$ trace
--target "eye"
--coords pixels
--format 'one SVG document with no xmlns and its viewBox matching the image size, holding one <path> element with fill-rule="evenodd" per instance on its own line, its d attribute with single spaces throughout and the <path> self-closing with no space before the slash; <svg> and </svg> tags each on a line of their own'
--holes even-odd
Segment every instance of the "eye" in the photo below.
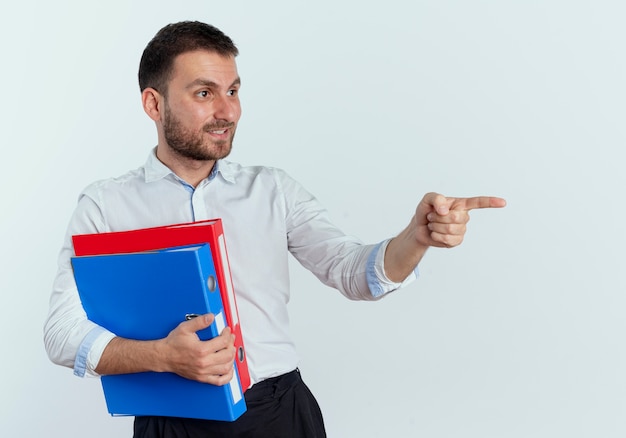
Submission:
<svg viewBox="0 0 626 438">
<path fill-rule="evenodd" d="M 229 96 L 234 96 L 238 94 L 238 90 L 236 89 L 232 89 L 227 92 L 228 97 Z"/>
<path fill-rule="evenodd" d="M 202 90 L 195 94 L 199 97 L 204 98 L 210 97 L 211 94 L 209 90 Z"/>
</svg>

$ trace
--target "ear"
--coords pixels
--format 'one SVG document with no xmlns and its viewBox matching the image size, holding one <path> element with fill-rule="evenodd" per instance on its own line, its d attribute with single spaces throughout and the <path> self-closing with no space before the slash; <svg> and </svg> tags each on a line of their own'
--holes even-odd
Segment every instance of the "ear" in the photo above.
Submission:
<svg viewBox="0 0 626 438">
<path fill-rule="evenodd" d="M 143 108 L 146 113 L 152 120 L 156 122 L 161 120 L 161 110 L 163 102 L 163 98 L 160 93 L 153 88 L 148 88 L 143 89 L 145 90 L 142 93 L 142 104 Z"/>
</svg>

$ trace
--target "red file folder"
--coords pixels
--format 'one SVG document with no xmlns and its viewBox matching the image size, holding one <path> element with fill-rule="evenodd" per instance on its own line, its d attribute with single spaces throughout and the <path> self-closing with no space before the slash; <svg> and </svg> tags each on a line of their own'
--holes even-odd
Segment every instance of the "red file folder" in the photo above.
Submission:
<svg viewBox="0 0 626 438">
<path fill-rule="evenodd" d="M 214 260 L 218 283 L 222 296 L 223 305 L 226 315 L 227 323 L 235 337 L 235 346 L 237 350 L 236 363 L 243 392 L 250 386 L 250 379 L 234 290 L 232 280 L 221 218 L 202 221 L 124 231 L 103 233 L 76 235 L 72 237 L 75 252 L 76 256 L 124 253 L 163 249 L 178 246 L 208 243 Z"/>
</svg>

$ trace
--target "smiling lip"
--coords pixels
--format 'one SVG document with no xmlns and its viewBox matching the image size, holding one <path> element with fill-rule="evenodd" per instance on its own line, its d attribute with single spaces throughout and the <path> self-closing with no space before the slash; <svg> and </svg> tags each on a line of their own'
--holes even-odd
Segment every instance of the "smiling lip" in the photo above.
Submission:
<svg viewBox="0 0 626 438">
<path fill-rule="evenodd" d="M 224 124 L 220 125 L 206 126 L 204 129 L 208 134 L 221 137 L 222 136 L 228 135 L 230 131 L 234 126 L 234 124 L 230 123 L 232 124 Z"/>
<path fill-rule="evenodd" d="M 223 129 L 216 129 L 206 130 L 207 134 L 216 139 L 225 139 L 229 137 L 230 133 L 230 129 L 226 128 L 221 128 Z"/>
</svg>

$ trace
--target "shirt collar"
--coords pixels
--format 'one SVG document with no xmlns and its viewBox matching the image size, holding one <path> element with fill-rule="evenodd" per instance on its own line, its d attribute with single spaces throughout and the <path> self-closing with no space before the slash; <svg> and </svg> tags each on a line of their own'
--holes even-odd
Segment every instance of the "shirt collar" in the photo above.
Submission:
<svg viewBox="0 0 626 438">
<path fill-rule="evenodd" d="M 173 172 L 159 160 L 156 156 L 156 147 L 151 150 L 147 160 L 144 165 L 145 175 L 145 179 L 147 183 L 153 182 L 162 179 L 171 174 L 173 175 Z"/>
<path fill-rule="evenodd" d="M 152 149 L 144 166 L 145 172 L 145 179 L 147 183 L 153 182 L 164 178 L 171 175 L 179 179 L 170 169 L 157 158 L 156 153 L 156 147 Z M 236 182 L 234 169 L 230 162 L 223 160 L 218 160 L 215 164 L 211 172 L 208 177 L 209 181 L 213 180 L 218 174 L 226 181 L 233 184 Z"/>
<path fill-rule="evenodd" d="M 210 179 L 219 173 L 223 179 L 227 182 L 234 184 L 236 183 L 235 172 L 232 163 L 228 161 L 224 160 L 218 160 L 215 164 L 213 169 L 209 178 Z"/>
</svg>

